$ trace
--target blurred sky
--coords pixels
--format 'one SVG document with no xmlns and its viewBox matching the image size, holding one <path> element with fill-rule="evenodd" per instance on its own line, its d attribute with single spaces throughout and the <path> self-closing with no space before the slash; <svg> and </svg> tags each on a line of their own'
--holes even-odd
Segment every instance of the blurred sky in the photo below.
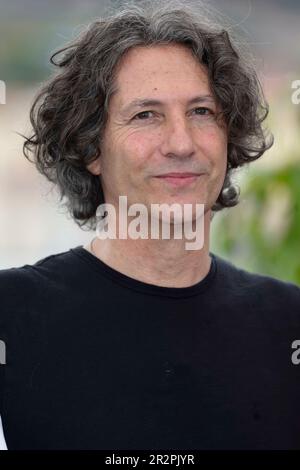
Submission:
<svg viewBox="0 0 300 470">
<path fill-rule="evenodd" d="M 74 37 L 90 22 L 101 15 L 109 5 L 116 6 L 122 2 L 112 1 L 26 0 L 0 0 L 0 79 L 6 83 L 6 104 L 0 104 L 0 268 L 30 264 L 43 257 L 87 242 L 94 235 L 82 231 L 63 213 L 63 209 L 57 206 L 57 198 L 46 182 L 22 155 L 22 138 L 15 133 L 30 133 L 29 111 L 34 95 L 43 80 L 49 76 L 53 69 L 49 62 L 49 57 L 55 50 Z M 270 107 L 270 122 L 277 137 L 276 144 L 258 164 L 282 165 L 282 154 L 295 158 L 299 149 L 299 108 L 291 103 L 291 82 L 300 78 L 300 0 L 263 0 L 215 0 L 207 3 L 215 14 L 224 15 L 244 37 L 255 55 L 258 69 Z"/>
</svg>

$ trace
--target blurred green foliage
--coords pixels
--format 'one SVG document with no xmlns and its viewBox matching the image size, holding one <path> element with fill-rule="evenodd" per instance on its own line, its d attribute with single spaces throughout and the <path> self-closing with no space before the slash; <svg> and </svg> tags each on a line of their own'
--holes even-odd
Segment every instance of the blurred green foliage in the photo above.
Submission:
<svg viewBox="0 0 300 470">
<path fill-rule="evenodd" d="M 18 82 L 25 83 L 35 83 L 47 79 L 52 71 L 54 71 L 54 67 L 49 61 L 51 54 L 65 42 L 70 39 L 72 30 L 70 26 L 65 24 L 61 25 L 47 21 L 41 21 L 37 23 L 33 21 L 24 21 L 20 20 L 15 20 L 13 26 L 9 23 L 0 22 L 1 33 L 1 37 L 5 38 L 5 42 L 2 42 L 0 46 L 0 60 L 1 78 L 10 84 Z"/>
<path fill-rule="evenodd" d="M 255 170 L 250 173 L 241 186 L 241 197 L 239 205 L 233 208 L 227 209 L 214 217 L 212 224 L 212 239 L 211 250 L 239 266 L 250 271 L 264 274 L 300 285 L 300 162 L 295 160 L 295 162 L 284 167 L 274 170 Z"/>
</svg>

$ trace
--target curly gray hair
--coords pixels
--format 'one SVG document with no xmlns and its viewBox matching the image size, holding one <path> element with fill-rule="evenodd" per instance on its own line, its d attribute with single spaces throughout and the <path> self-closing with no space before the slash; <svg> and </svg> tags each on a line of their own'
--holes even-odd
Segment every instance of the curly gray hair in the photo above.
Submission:
<svg viewBox="0 0 300 470">
<path fill-rule="evenodd" d="M 105 201 L 100 178 L 90 173 L 86 166 L 100 155 L 101 140 L 107 119 L 109 101 L 114 92 L 117 66 L 124 53 L 137 46 L 178 43 L 190 49 L 199 62 L 206 66 L 211 88 L 220 107 L 227 126 L 228 148 L 227 171 L 222 189 L 212 208 L 212 212 L 236 205 L 239 200 L 239 187 L 231 182 L 232 171 L 259 158 L 273 143 L 273 136 L 264 129 L 262 124 L 268 114 L 268 107 L 254 65 L 239 44 L 234 42 L 225 28 L 209 20 L 195 7 L 170 0 L 162 6 L 156 1 L 137 4 L 128 4 L 104 18 L 99 18 L 74 40 L 51 56 L 50 62 L 61 69 L 46 82 L 34 100 L 30 112 L 30 118 L 34 133 L 24 141 L 23 154 L 36 165 L 36 169 L 59 187 L 61 199 L 65 198 L 68 209 L 78 225 L 94 229 L 96 224 L 96 208 Z"/>
</svg>

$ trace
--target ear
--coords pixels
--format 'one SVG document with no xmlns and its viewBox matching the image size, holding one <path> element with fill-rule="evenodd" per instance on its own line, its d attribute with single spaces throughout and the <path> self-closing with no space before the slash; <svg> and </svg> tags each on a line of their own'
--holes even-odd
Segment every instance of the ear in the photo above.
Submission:
<svg viewBox="0 0 300 470">
<path fill-rule="evenodd" d="M 98 158 L 85 167 L 94 175 L 100 175 L 101 171 L 100 157 L 98 157 Z"/>
</svg>

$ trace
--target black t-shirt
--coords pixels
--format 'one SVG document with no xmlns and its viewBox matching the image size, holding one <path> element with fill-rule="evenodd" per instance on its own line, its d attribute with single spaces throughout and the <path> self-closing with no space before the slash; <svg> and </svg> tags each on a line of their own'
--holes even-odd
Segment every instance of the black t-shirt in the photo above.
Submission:
<svg viewBox="0 0 300 470">
<path fill-rule="evenodd" d="M 292 343 L 300 337 L 300 288 L 295 285 L 245 271 L 211 253 L 212 261 L 210 271 L 202 281 L 190 287 L 179 288 L 156 286 L 132 278 L 111 268 L 80 246 L 65 252 L 49 256 L 34 264 L 0 271 L 0 338 L 6 342 L 6 363 L 1 385 L 1 415 L 8 449 L 95 449 L 118 450 L 162 449 L 166 450 L 201 449 L 300 449 L 300 366 L 292 362 Z"/>
</svg>

